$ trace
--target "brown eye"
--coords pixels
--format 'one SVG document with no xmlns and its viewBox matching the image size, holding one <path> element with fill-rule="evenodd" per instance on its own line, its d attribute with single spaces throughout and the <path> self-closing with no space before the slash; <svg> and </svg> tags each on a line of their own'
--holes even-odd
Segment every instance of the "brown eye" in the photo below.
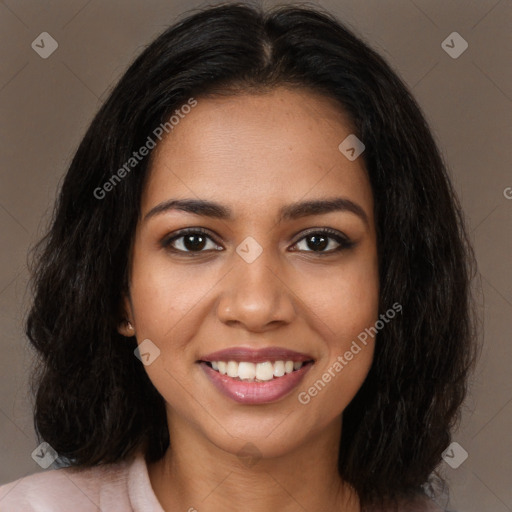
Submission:
<svg viewBox="0 0 512 512">
<path fill-rule="evenodd" d="M 210 235 L 207 235 L 205 231 L 197 228 L 180 231 L 178 234 L 175 234 L 170 238 L 165 239 L 162 245 L 171 250 L 177 252 L 197 252 L 195 253 L 204 252 L 211 250 L 221 250 Z"/>
<path fill-rule="evenodd" d="M 351 247 L 355 244 L 341 233 L 331 229 L 322 229 L 320 230 L 310 231 L 307 235 L 300 239 L 295 245 L 302 244 L 302 248 L 299 247 L 299 250 L 307 252 L 313 252 L 321 254 L 327 254 L 337 252 Z"/>
</svg>

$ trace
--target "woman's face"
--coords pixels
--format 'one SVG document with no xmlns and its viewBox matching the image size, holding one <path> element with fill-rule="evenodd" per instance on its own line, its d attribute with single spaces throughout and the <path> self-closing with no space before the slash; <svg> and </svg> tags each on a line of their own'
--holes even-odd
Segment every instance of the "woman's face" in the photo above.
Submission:
<svg viewBox="0 0 512 512">
<path fill-rule="evenodd" d="M 373 355 L 372 339 L 364 346 L 357 337 L 378 319 L 378 266 L 372 192 L 361 157 L 350 161 L 337 147 L 352 131 L 347 119 L 332 101 L 303 90 L 277 88 L 266 94 L 207 99 L 197 98 L 197 102 L 153 152 L 150 175 L 142 198 L 142 214 L 136 230 L 132 253 L 130 294 L 125 303 L 127 315 L 134 327 L 149 377 L 166 402 L 170 429 L 191 428 L 222 449 L 235 453 L 249 441 L 265 456 L 275 456 L 299 447 L 329 428 L 339 428 L 341 414 L 361 386 L 369 370 Z M 197 202 L 193 212 L 170 204 L 175 200 Z M 190 228 L 190 234 L 177 233 Z"/>
</svg>

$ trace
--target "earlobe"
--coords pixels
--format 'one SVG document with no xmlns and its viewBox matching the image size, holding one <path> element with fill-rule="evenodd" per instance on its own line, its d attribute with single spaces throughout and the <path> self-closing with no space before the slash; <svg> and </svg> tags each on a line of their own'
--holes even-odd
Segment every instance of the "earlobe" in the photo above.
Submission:
<svg viewBox="0 0 512 512">
<path fill-rule="evenodd" d="M 121 319 L 118 324 L 117 329 L 120 334 L 126 337 L 131 337 L 135 336 L 135 328 L 133 324 L 131 319 L 133 318 L 131 302 L 129 297 L 127 294 L 123 294 L 122 303 L 121 301 L 119 312 L 119 318 Z"/>
<path fill-rule="evenodd" d="M 129 320 L 124 320 L 118 324 L 118 332 L 122 335 L 126 337 L 133 337 L 135 334 L 135 329 L 132 324 Z"/>
</svg>

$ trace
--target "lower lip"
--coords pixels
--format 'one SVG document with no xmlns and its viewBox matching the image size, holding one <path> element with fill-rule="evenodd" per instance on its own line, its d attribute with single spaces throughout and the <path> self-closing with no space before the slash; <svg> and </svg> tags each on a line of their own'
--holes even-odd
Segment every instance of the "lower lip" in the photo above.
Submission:
<svg viewBox="0 0 512 512">
<path fill-rule="evenodd" d="M 312 363 L 305 364 L 301 368 L 283 376 L 264 382 L 252 382 L 236 380 L 226 375 L 221 374 L 210 367 L 206 363 L 202 362 L 200 366 L 214 385 L 221 393 L 237 402 L 245 404 L 262 404 L 274 402 L 282 398 L 291 392 L 301 381 L 312 365 Z"/>
</svg>

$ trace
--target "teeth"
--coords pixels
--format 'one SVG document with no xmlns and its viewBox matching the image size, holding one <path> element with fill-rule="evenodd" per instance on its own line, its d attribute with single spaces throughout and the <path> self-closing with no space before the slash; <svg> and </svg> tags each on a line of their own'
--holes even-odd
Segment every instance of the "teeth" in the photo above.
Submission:
<svg viewBox="0 0 512 512">
<path fill-rule="evenodd" d="M 275 377 L 280 377 L 284 375 L 285 373 L 285 363 L 282 361 L 276 361 L 274 364 L 274 371 L 273 373 Z"/>
<path fill-rule="evenodd" d="M 272 380 L 273 378 L 273 374 L 274 368 L 272 363 L 270 362 L 265 362 L 261 363 L 256 364 L 256 378 L 259 380 L 265 381 Z"/>
<path fill-rule="evenodd" d="M 229 361 L 227 364 L 227 375 L 230 377 L 237 377 L 238 375 L 238 368 L 239 364 L 237 362 L 233 361 Z"/>
<path fill-rule="evenodd" d="M 276 362 L 267 361 L 259 363 L 228 361 L 219 361 L 211 362 L 212 368 L 222 374 L 234 378 L 238 378 L 242 380 L 254 381 L 255 379 L 259 381 L 267 381 L 271 380 L 275 377 L 281 377 L 294 371 L 298 370 L 303 366 L 303 362 L 296 362 L 289 360 L 285 361 L 281 360 Z"/>
<path fill-rule="evenodd" d="M 237 374 L 240 379 L 254 379 L 257 374 L 256 364 L 249 362 L 240 362 L 238 365 L 238 374 Z"/>
</svg>

